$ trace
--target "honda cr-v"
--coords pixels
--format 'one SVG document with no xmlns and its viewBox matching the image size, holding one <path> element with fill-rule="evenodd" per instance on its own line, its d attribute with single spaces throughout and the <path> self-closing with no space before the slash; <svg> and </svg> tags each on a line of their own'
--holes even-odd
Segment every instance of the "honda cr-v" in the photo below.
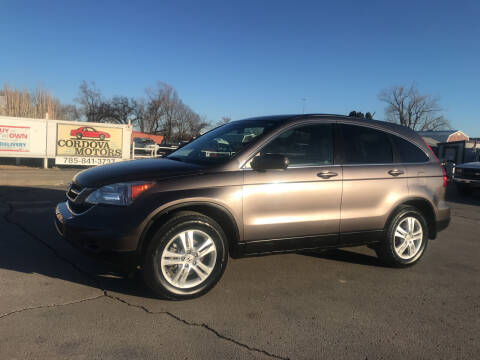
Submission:
<svg viewBox="0 0 480 360">
<path fill-rule="evenodd" d="M 198 296 L 208 291 L 218 282 L 226 267 L 229 254 L 235 257 L 282 252 L 364 245 L 369 245 L 386 264 L 402 268 L 416 263 L 425 252 L 428 241 L 449 224 L 450 211 L 445 201 L 446 177 L 435 156 L 419 135 L 410 129 L 389 123 L 331 115 L 293 115 L 255 118 L 231 122 L 207 133 L 162 159 L 136 160 L 91 168 L 77 174 L 67 192 L 67 201 L 58 204 L 56 211 L 56 227 L 64 238 L 85 251 L 114 259 L 142 271 L 146 283 L 156 294 L 169 298 L 183 299 Z"/>
</svg>

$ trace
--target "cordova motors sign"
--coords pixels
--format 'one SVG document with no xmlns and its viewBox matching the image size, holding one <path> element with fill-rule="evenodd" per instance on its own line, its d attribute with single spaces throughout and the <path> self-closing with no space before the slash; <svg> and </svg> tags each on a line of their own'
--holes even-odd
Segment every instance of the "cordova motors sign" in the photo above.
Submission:
<svg viewBox="0 0 480 360">
<path fill-rule="evenodd" d="M 76 165 L 99 165 L 112 162 L 120 161 L 122 158 L 123 132 L 123 128 L 103 127 L 85 125 L 58 123 L 57 126 L 56 152 L 56 163 Z"/>
<path fill-rule="evenodd" d="M 64 140 L 62 139 L 57 141 L 57 155 L 58 153 L 58 147 L 65 147 L 73 149 L 75 152 L 74 156 L 82 156 L 105 157 L 115 157 L 122 158 L 122 153 L 121 149 L 114 149 L 110 148 L 108 142 L 97 141 L 91 140 Z"/>
</svg>

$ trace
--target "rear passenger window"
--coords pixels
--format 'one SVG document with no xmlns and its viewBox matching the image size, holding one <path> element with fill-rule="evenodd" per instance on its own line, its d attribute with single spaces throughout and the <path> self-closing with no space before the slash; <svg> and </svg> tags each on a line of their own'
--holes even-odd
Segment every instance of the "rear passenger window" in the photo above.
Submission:
<svg viewBox="0 0 480 360">
<path fill-rule="evenodd" d="M 301 126 L 284 132 L 278 136 L 263 148 L 259 154 L 282 154 L 289 158 L 290 166 L 314 166 L 329 165 L 333 164 L 333 126 L 330 124 L 317 124 L 313 125 Z"/>
<path fill-rule="evenodd" d="M 393 162 L 393 153 L 391 143 L 387 134 L 381 131 L 366 127 L 351 125 L 343 125 L 342 128 L 343 133 L 344 161 L 345 164 L 388 164 Z"/>
<path fill-rule="evenodd" d="M 397 152 L 399 157 L 400 162 L 405 163 L 423 163 L 429 160 L 428 156 L 418 147 L 408 141 L 396 136 L 392 135 L 392 139 Z"/>
</svg>

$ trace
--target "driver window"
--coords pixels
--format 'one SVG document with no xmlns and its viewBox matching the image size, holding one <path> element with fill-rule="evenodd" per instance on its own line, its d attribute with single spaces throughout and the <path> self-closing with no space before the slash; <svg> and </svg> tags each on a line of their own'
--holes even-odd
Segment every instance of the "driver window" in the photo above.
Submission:
<svg viewBox="0 0 480 360">
<path fill-rule="evenodd" d="M 298 127 L 284 132 L 279 135 L 260 150 L 255 156 L 270 154 L 281 154 L 287 156 L 290 162 L 290 167 L 295 166 L 316 166 L 329 165 L 333 164 L 333 124 L 318 124 Z M 246 167 L 250 168 L 250 160 Z"/>
</svg>

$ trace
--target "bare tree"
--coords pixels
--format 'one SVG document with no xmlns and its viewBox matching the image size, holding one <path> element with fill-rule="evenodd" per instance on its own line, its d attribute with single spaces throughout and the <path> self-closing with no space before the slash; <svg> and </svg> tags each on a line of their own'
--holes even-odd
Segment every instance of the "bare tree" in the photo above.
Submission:
<svg viewBox="0 0 480 360">
<path fill-rule="evenodd" d="M 171 86 L 167 84 L 159 82 L 156 87 L 146 89 L 146 99 L 142 99 L 138 100 L 136 109 L 138 121 L 138 125 L 141 131 L 152 133 L 163 133 L 167 140 L 177 141 L 190 139 L 196 136 L 209 124 L 189 107 L 183 103 L 175 89 Z"/>
<path fill-rule="evenodd" d="M 149 88 L 145 90 L 146 94 L 146 99 L 142 99 L 138 101 L 137 111 L 139 120 L 139 126 L 142 131 L 150 133 L 167 132 L 171 133 L 171 131 L 165 131 L 165 114 L 167 105 L 165 104 L 168 100 L 169 96 L 163 86 L 159 84 L 156 88 Z M 173 125 L 169 128 L 172 129 Z"/>
<path fill-rule="evenodd" d="M 129 98 L 125 96 L 114 96 L 110 101 L 102 102 L 101 106 L 103 117 L 102 121 L 120 124 L 127 124 L 130 122 L 136 122 L 136 108 L 137 104 L 136 100 Z"/>
<path fill-rule="evenodd" d="M 175 122 L 174 133 L 173 137 L 177 141 L 186 140 L 190 140 L 199 136 L 202 130 L 206 128 L 210 124 L 204 119 L 203 119 L 189 107 L 181 102 L 178 106 L 177 118 Z"/>
<path fill-rule="evenodd" d="M 215 127 L 221 126 L 230 122 L 231 122 L 231 117 L 225 116 L 223 116 L 220 121 L 218 121 L 215 125 Z"/>
<path fill-rule="evenodd" d="M 76 106 L 72 104 L 67 104 L 69 105 L 61 105 L 60 110 L 61 116 L 60 114 L 60 119 L 67 120 L 76 121 L 80 121 L 81 117 L 80 113 Z"/>
<path fill-rule="evenodd" d="M 33 90 L 29 91 L 25 89 L 21 91 L 5 84 L 0 91 L 0 95 L 3 100 L 3 106 L 0 107 L 0 115 L 16 117 L 42 118 L 69 120 L 74 120 L 74 109 L 73 105 L 64 105 L 48 91 L 40 86 Z"/>
<path fill-rule="evenodd" d="M 104 101 L 102 97 L 101 92 L 96 86 L 94 82 L 87 83 L 86 81 L 82 81 L 79 88 L 79 92 L 78 96 L 74 99 L 80 106 L 79 110 L 81 115 L 83 115 L 88 122 L 101 122 L 104 117 L 105 110 Z"/>
<path fill-rule="evenodd" d="M 146 89 L 144 98 L 135 99 L 124 96 L 115 96 L 110 99 L 103 98 L 100 90 L 94 84 L 83 81 L 80 86 L 79 95 L 76 100 L 80 105 L 80 112 L 87 121 L 106 122 L 125 124 L 130 122 L 142 132 L 154 134 L 161 133 L 169 140 L 177 141 L 190 139 L 196 136 L 209 124 L 183 102 L 174 88 L 168 84 L 160 82 L 155 86 Z"/>
<path fill-rule="evenodd" d="M 384 89 L 378 96 L 379 100 L 388 103 L 384 113 L 388 121 L 400 124 L 411 128 L 416 131 L 429 130 L 437 130 L 450 128 L 449 122 L 445 118 L 442 113 L 442 109 L 438 103 L 438 100 L 430 95 L 421 95 L 415 85 L 408 86 L 395 86 L 388 89 Z"/>
</svg>

